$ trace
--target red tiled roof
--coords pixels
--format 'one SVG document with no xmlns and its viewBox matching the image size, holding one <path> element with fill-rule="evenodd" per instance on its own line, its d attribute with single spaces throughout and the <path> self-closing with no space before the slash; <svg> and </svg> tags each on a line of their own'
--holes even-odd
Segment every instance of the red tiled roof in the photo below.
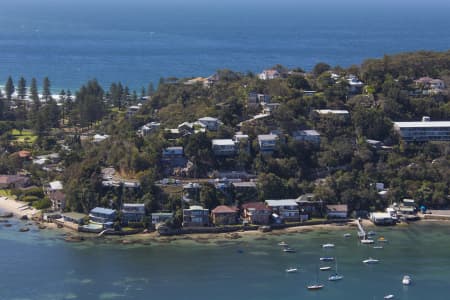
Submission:
<svg viewBox="0 0 450 300">
<path fill-rule="evenodd" d="M 221 206 L 218 206 L 213 210 L 212 211 L 213 214 L 228 213 L 236 213 L 237 209 L 236 208 L 223 205 L 219 205 Z"/>
<path fill-rule="evenodd" d="M 246 203 L 242 205 L 243 210 L 244 209 L 247 209 L 252 208 L 258 210 L 266 210 L 270 211 L 271 209 L 267 207 L 266 206 L 264 202 L 249 202 L 251 203 Z"/>
<path fill-rule="evenodd" d="M 31 152 L 30 151 L 22 150 L 18 152 L 19 157 L 22 158 L 27 158 L 31 156 Z"/>
<path fill-rule="evenodd" d="M 345 204 L 341 204 L 339 205 L 328 205 L 326 206 L 329 211 L 338 212 L 344 212 L 348 211 L 348 206 Z"/>
</svg>

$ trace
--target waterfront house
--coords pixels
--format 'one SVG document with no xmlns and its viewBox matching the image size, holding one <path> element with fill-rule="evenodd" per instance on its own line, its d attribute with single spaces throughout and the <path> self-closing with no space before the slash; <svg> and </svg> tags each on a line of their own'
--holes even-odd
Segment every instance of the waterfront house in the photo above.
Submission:
<svg viewBox="0 0 450 300">
<path fill-rule="evenodd" d="M 222 124 L 220 120 L 216 118 L 210 117 L 205 117 L 198 119 L 198 122 L 206 127 L 207 130 L 213 131 L 217 131 L 220 125 Z"/>
<path fill-rule="evenodd" d="M 84 225 L 87 215 L 75 212 L 65 212 L 67 213 L 62 213 L 61 215 L 64 222 L 67 222 L 79 225 Z"/>
<path fill-rule="evenodd" d="M 237 224 L 238 211 L 237 208 L 223 205 L 220 205 L 213 209 L 211 213 L 214 226 L 215 225 L 232 225 Z"/>
<path fill-rule="evenodd" d="M 389 212 L 372 212 L 374 213 L 370 213 L 369 219 L 376 225 L 391 225 L 395 224 L 396 221 L 395 220 Z"/>
<path fill-rule="evenodd" d="M 343 218 L 347 218 L 348 214 L 348 205 L 346 204 L 339 204 L 337 205 L 326 205 L 327 217 L 329 219 Z"/>
<path fill-rule="evenodd" d="M 450 121 L 431 121 L 429 117 L 424 116 L 421 122 L 394 122 L 394 128 L 405 142 L 416 142 L 439 141 L 450 141 Z"/>
<path fill-rule="evenodd" d="M 213 139 L 212 142 L 212 150 L 215 156 L 233 156 L 237 154 L 237 144 L 234 140 L 230 139 Z"/>
<path fill-rule="evenodd" d="M 292 138 L 296 141 L 309 142 L 315 144 L 320 144 L 320 134 L 315 130 L 300 130 L 293 132 Z"/>
<path fill-rule="evenodd" d="M 173 213 L 171 212 L 157 212 L 151 214 L 151 222 L 154 227 L 155 225 L 155 229 L 159 224 L 161 224 L 173 219 Z"/>
<path fill-rule="evenodd" d="M 271 69 L 267 69 L 269 70 L 263 70 L 263 72 L 258 75 L 259 79 L 264 80 L 270 80 L 275 79 L 280 77 L 281 75 L 277 70 Z"/>
<path fill-rule="evenodd" d="M 122 223 L 126 224 L 133 223 L 143 222 L 144 218 L 146 214 L 145 207 L 145 205 L 140 203 L 124 203 L 121 211 L 122 213 Z"/>
<path fill-rule="evenodd" d="M 48 193 L 48 197 L 52 203 L 52 209 L 55 211 L 62 211 L 65 209 L 66 203 L 66 196 L 62 191 L 58 190 L 54 192 L 49 194 Z"/>
<path fill-rule="evenodd" d="M 309 219 L 313 217 L 323 217 L 323 209 L 324 205 L 322 200 L 314 200 L 314 194 L 310 193 L 299 196 L 296 200 L 296 201 L 298 205 L 301 217 L 303 219 L 304 219 L 306 215 L 308 220 Z"/>
<path fill-rule="evenodd" d="M 257 137 L 260 150 L 261 153 L 266 154 L 271 154 L 276 148 L 277 144 L 279 140 L 279 136 L 274 134 L 265 134 L 261 135 L 258 135 Z"/>
<path fill-rule="evenodd" d="M 100 207 L 96 207 L 90 211 L 89 216 L 90 221 L 94 223 L 98 223 L 102 225 L 107 228 L 111 228 L 116 220 L 116 210 L 105 208 Z"/>
<path fill-rule="evenodd" d="M 266 200 L 265 202 L 267 206 L 267 207 L 271 208 L 272 212 L 273 213 L 277 214 L 281 220 L 282 221 L 286 221 L 290 222 L 295 221 L 300 221 L 300 215 L 298 205 L 296 201 L 296 199 L 282 199 L 280 200 Z"/>
<path fill-rule="evenodd" d="M 0 189 L 17 189 L 25 187 L 29 185 L 30 183 L 30 178 L 25 176 L 19 175 L 0 175 Z"/>
<path fill-rule="evenodd" d="M 208 209 L 204 209 L 202 206 L 198 206 L 194 205 L 195 206 L 191 206 L 187 209 L 183 209 L 183 222 L 182 226 L 185 227 L 201 227 L 208 226 L 210 222 L 209 221 L 209 211 Z"/>
<path fill-rule="evenodd" d="M 268 207 L 262 202 L 250 202 L 242 205 L 243 214 L 242 216 L 245 221 L 251 224 L 261 225 L 265 225 L 269 224 L 272 211 L 269 207 Z"/>
</svg>

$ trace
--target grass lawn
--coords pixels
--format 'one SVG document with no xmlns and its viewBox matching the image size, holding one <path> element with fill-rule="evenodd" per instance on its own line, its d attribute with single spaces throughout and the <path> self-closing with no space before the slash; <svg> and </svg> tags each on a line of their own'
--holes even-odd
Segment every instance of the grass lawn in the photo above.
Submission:
<svg viewBox="0 0 450 300">
<path fill-rule="evenodd" d="M 21 131 L 17 129 L 13 129 L 11 132 L 11 133 L 14 137 L 12 141 L 14 142 L 21 143 L 28 143 L 32 144 L 36 141 L 37 137 L 31 130 L 22 130 L 22 132 L 19 132 Z"/>
<path fill-rule="evenodd" d="M 8 197 L 12 198 L 12 195 L 10 190 L 8 189 L 0 189 L 0 197 Z"/>
</svg>

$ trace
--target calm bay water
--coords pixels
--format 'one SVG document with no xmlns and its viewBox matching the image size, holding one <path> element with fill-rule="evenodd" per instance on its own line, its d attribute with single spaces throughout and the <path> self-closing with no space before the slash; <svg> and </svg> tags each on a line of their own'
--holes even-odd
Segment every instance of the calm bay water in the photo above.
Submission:
<svg viewBox="0 0 450 300">
<path fill-rule="evenodd" d="M 331 1 L 322 0 L 305 2 L 289 0 L 271 1 L 226 1 L 212 5 L 204 0 L 178 1 L 174 0 L 160 1 L 131 0 L 127 2 L 99 0 L 94 1 L 16 0 L 3 3 L 0 12 L 0 86 L 10 74 L 16 80 L 22 75 L 30 81 L 34 75 L 41 83 L 43 77 L 49 76 L 55 89 L 62 88 L 76 89 L 89 79 L 96 78 L 107 86 L 113 81 L 121 81 L 138 90 L 150 81 L 157 83 L 160 77 L 175 77 L 207 76 L 219 69 L 228 68 L 233 70 L 258 72 L 279 63 L 291 67 L 299 66 L 309 70 L 318 62 L 323 61 L 333 65 L 348 66 L 361 63 L 366 58 L 422 49 L 435 50 L 448 50 L 450 45 L 449 1 L 431 0 L 425 5 L 411 1 Z"/>
<path fill-rule="evenodd" d="M 376 228 L 379 236 L 383 235 L 390 242 L 381 250 L 358 244 L 354 230 L 349 231 L 354 237 L 343 239 L 345 229 L 328 232 L 324 230 L 283 236 L 265 235 L 265 239 L 246 238 L 219 244 L 213 241 L 207 244 L 200 244 L 189 241 L 178 241 L 167 244 L 125 245 L 109 242 L 70 244 L 63 242 L 59 231 L 38 231 L 34 229 L 26 233 L 17 233 L 21 221 L 11 221 L 16 224 L 11 228 L 0 227 L 0 299 L 210 299 L 382 299 L 385 294 L 395 294 L 397 299 L 447 299 L 450 291 L 450 258 L 448 251 L 450 244 L 448 226 L 429 223 L 416 224 L 404 227 Z M 318 279 L 326 284 L 323 290 L 316 292 L 307 291 L 306 286 L 315 280 L 320 256 L 337 256 L 339 270 L 345 277 L 341 282 L 327 282 L 328 272 L 321 272 Z M 294 253 L 283 253 L 277 243 L 282 240 L 287 242 L 298 251 Z M 370 256 L 380 259 L 380 265 L 365 266 L 361 261 Z M 403 274 L 411 274 L 414 283 L 408 287 L 401 286 Z M 286 274 L 284 269 L 297 265 L 301 270 L 295 274 Z M 336 243 L 336 249 L 322 250 L 321 243 Z"/>
</svg>

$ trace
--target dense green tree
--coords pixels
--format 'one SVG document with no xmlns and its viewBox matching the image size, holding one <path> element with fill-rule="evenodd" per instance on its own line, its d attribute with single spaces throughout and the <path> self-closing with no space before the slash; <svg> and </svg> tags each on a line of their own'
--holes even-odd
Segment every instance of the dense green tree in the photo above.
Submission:
<svg viewBox="0 0 450 300">
<path fill-rule="evenodd" d="M 8 100 L 11 100 L 12 96 L 15 90 L 14 84 L 12 79 L 11 76 L 9 76 L 5 84 L 5 93 Z"/>
<path fill-rule="evenodd" d="M 32 78 L 31 83 L 30 90 L 31 98 L 33 102 L 33 111 L 38 111 L 41 105 L 38 92 L 37 82 L 35 78 Z"/>
<path fill-rule="evenodd" d="M 18 82 L 17 93 L 19 98 L 23 100 L 25 97 L 27 93 L 26 80 L 25 81 L 24 77 L 20 77 L 19 81 Z"/>
<path fill-rule="evenodd" d="M 330 70 L 331 68 L 331 66 L 323 62 L 320 62 L 316 64 L 313 69 L 312 72 L 315 77 L 317 77 L 325 72 Z"/>
<path fill-rule="evenodd" d="M 48 77 L 45 77 L 43 81 L 43 100 L 44 98 L 46 102 L 47 101 L 51 98 L 51 83 Z"/>
</svg>

